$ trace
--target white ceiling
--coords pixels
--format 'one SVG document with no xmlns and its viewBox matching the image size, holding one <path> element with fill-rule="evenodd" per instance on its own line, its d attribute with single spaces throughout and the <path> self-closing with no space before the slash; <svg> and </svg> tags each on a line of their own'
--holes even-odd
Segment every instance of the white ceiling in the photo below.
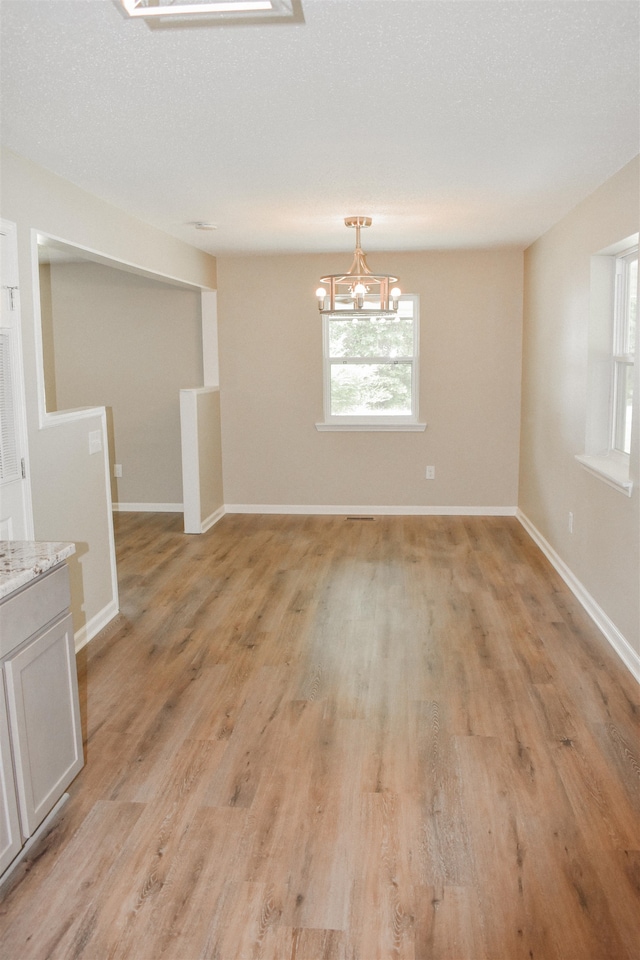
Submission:
<svg viewBox="0 0 640 960">
<path fill-rule="evenodd" d="M 639 5 L 633 0 L 302 0 L 303 19 L 293 23 L 229 24 L 152 29 L 142 20 L 126 20 L 111 0 L 3 0 L 1 7 L 2 61 L 2 144 L 148 222 L 211 253 L 351 251 L 354 237 L 341 223 L 346 215 L 372 215 L 373 227 L 362 236 L 365 250 L 404 250 L 514 244 L 525 247 L 639 152 Z M 196 231 L 191 221 L 214 221 L 217 231 Z"/>
</svg>

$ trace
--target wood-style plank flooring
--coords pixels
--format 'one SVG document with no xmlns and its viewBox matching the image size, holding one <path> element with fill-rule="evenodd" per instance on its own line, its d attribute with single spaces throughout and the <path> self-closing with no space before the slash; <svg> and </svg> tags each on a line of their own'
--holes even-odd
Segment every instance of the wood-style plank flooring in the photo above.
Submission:
<svg viewBox="0 0 640 960">
<path fill-rule="evenodd" d="M 2 959 L 175 960 L 266 958 L 280 960 L 636 960 L 640 957 L 639 700 L 637 684 L 515 519 L 503 518 L 225 516 L 206 536 L 184 536 L 177 515 L 117 514 L 116 525 L 122 615 L 78 656 L 87 766 L 72 784 L 70 801 L 51 831 L 15 874 L 0 906 Z"/>
</svg>

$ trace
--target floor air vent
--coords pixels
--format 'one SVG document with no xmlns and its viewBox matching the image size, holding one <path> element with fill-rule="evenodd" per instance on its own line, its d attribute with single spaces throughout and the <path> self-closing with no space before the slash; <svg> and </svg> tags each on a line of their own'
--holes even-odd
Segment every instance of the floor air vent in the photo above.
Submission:
<svg viewBox="0 0 640 960">
<path fill-rule="evenodd" d="M 373 521 L 375 517 L 371 516 L 347 516 L 345 520 L 352 521 Z"/>
</svg>

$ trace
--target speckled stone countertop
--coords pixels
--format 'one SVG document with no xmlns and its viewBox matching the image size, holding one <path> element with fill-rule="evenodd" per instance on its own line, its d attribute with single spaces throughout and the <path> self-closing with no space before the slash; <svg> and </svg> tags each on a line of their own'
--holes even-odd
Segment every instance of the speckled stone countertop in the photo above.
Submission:
<svg viewBox="0 0 640 960">
<path fill-rule="evenodd" d="M 2 599 L 75 553 L 74 543 L 60 542 L 13 541 L 0 541 L 0 599 Z"/>
</svg>

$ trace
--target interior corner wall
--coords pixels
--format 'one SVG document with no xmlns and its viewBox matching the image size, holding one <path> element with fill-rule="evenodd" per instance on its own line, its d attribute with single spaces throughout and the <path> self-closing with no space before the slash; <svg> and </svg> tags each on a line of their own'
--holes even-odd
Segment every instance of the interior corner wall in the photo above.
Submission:
<svg viewBox="0 0 640 960">
<path fill-rule="evenodd" d="M 222 475 L 222 457 L 220 427 L 220 390 L 206 389 L 198 392 L 196 399 L 197 413 L 197 440 L 199 455 L 199 462 L 200 518 L 203 523 L 207 523 L 220 511 L 224 509 L 224 501 Z"/>
<path fill-rule="evenodd" d="M 32 229 L 157 274 L 172 277 L 200 288 L 216 288 L 216 266 L 214 258 L 146 224 L 38 166 L 3 149 L 0 206 L 4 218 L 17 224 L 21 318 L 28 440 L 28 452 L 36 539 L 73 542 L 77 545 L 72 565 L 72 608 L 75 632 L 89 639 L 113 613 L 117 592 L 113 577 L 112 538 L 112 518 L 109 509 L 109 481 L 102 458 L 89 453 L 88 433 L 104 428 L 101 413 L 69 421 L 52 418 L 41 426 L 38 393 L 38 343 L 35 330 L 40 306 L 33 300 L 39 264 L 34 259 Z"/>
<path fill-rule="evenodd" d="M 519 508 L 636 652 L 640 655 L 640 538 L 639 399 L 637 388 L 634 396 L 631 471 L 634 487 L 631 499 L 583 469 L 574 456 L 584 452 L 587 415 L 590 274 L 591 256 L 638 231 L 638 199 L 639 166 L 637 157 L 534 243 L 525 253 L 523 370 Z M 568 513 L 573 513 L 573 533 L 569 532 Z"/>
<path fill-rule="evenodd" d="M 403 291 L 420 295 L 420 420 L 427 422 L 426 432 L 318 432 L 314 424 L 323 419 L 322 328 L 314 292 L 320 276 L 344 270 L 351 254 L 236 257 L 218 257 L 218 299 L 224 488 L 227 505 L 342 506 L 383 506 L 438 512 L 439 508 L 514 509 L 517 503 L 522 310 L 522 251 L 512 249 L 369 254 L 369 267 L 398 275 Z M 425 480 L 425 466 L 435 465 L 435 480 Z"/>
<path fill-rule="evenodd" d="M 122 466 L 122 477 L 115 480 L 111 469 L 112 497 L 114 504 L 142 504 L 168 506 L 182 503 L 181 447 L 179 389 L 202 386 L 202 343 L 200 293 L 87 261 L 72 263 L 50 264 L 50 294 L 58 410 L 92 406 L 108 406 L 112 429 L 111 466 L 116 462 Z"/>
<path fill-rule="evenodd" d="M 51 264 L 39 264 L 40 307 L 42 343 L 44 387 L 47 409 L 53 411 L 58 410 L 55 370 L 55 353 L 51 289 Z"/>
</svg>

